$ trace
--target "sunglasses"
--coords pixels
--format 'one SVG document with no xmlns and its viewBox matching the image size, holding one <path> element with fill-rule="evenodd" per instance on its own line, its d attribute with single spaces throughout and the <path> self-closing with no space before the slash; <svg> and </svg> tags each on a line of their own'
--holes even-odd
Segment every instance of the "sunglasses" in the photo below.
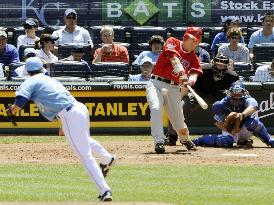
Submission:
<svg viewBox="0 0 274 205">
<path fill-rule="evenodd" d="M 76 16 L 69 16 L 65 17 L 68 19 L 76 19 Z"/>
<path fill-rule="evenodd" d="M 45 43 L 50 43 L 55 44 L 55 41 L 45 41 Z"/>
<path fill-rule="evenodd" d="M 238 40 L 240 38 L 238 37 L 233 36 L 229 38 L 234 39 Z"/>
</svg>

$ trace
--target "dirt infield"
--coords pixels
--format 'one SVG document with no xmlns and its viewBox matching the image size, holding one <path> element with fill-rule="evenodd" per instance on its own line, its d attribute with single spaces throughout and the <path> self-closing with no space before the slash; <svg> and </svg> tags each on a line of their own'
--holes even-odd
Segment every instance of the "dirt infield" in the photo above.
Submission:
<svg viewBox="0 0 274 205">
<path fill-rule="evenodd" d="M 196 151 L 188 151 L 182 146 L 178 144 L 172 147 L 168 146 L 166 148 L 166 154 L 158 155 L 154 153 L 153 141 L 138 141 L 129 141 L 101 142 L 111 153 L 118 155 L 118 164 L 158 164 L 191 165 L 270 165 L 274 165 L 274 149 L 271 149 L 261 142 L 257 140 L 254 142 L 255 148 L 248 149 L 238 148 L 227 149 L 217 148 L 207 148 L 201 147 Z M 50 163 L 63 164 L 78 163 L 78 161 L 67 142 L 56 142 L 54 143 L 27 143 L 5 144 L 0 144 L 0 163 Z"/>
</svg>

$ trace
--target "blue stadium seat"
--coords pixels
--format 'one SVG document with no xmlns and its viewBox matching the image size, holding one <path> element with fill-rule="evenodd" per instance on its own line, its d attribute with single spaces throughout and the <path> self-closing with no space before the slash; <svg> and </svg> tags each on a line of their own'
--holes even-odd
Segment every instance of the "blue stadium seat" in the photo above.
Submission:
<svg viewBox="0 0 274 205">
<path fill-rule="evenodd" d="M 141 65 L 132 65 L 131 68 L 131 74 L 133 75 L 140 74 L 141 73 L 140 66 Z"/>
<path fill-rule="evenodd" d="M 129 64 L 117 62 L 105 62 L 101 63 L 98 63 L 92 64 L 91 68 L 92 70 L 92 75 L 91 75 L 93 78 L 96 77 L 110 76 L 117 77 L 123 77 L 125 81 L 126 80 L 128 79 L 130 67 L 129 68 Z"/>
<path fill-rule="evenodd" d="M 252 70 L 251 64 L 247 63 L 243 63 L 237 62 L 239 63 L 234 63 L 234 70 L 238 73 L 239 77 L 243 79 L 245 81 L 251 81 L 251 77 L 254 76 L 255 72 L 255 71 Z"/>
<path fill-rule="evenodd" d="M 67 62 L 58 61 L 58 62 L 51 65 L 50 70 L 50 76 L 53 77 L 67 76 L 76 77 L 86 78 L 86 79 L 90 78 L 91 73 L 91 69 L 85 64 L 80 62 L 73 62 L 65 61 Z"/>
<path fill-rule="evenodd" d="M 130 44 L 135 45 L 142 43 L 148 43 L 152 35 L 159 35 L 166 39 L 167 35 L 167 29 L 163 27 L 144 26 L 143 26 L 141 27 L 133 27 L 129 28 L 129 30 L 131 38 Z"/>
<path fill-rule="evenodd" d="M 173 37 L 181 40 L 187 28 L 188 27 L 171 27 L 173 28 L 169 28 L 168 30 L 170 34 L 170 37 Z"/>
<path fill-rule="evenodd" d="M 103 26 L 93 26 L 88 29 L 88 30 L 91 36 L 93 43 L 96 49 L 97 48 L 100 46 L 98 45 L 102 43 L 102 41 L 100 35 L 100 31 Z M 125 27 L 119 26 L 109 26 L 113 28 L 114 32 L 114 41 L 117 42 L 122 42 L 120 43 L 126 42 L 126 34 Z"/>
<path fill-rule="evenodd" d="M 255 44 L 253 49 L 254 57 L 254 63 L 256 63 L 272 61 L 274 57 L 273 52 L 274 54 L 274 43 L 265 43 L 263 44 Z"/>
</svg>

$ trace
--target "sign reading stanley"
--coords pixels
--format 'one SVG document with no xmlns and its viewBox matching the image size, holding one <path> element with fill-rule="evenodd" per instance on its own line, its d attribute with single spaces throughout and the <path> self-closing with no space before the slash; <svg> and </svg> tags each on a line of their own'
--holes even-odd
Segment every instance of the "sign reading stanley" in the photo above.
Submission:
<svg viewBox="0 0 274 205">
<path fill-rule="evenodd" d="M 86 92 L 73 92 L 73 94 L 79 101 L 84 103 L 87 107 L 89 112 L 92 126 L 105 127 L 125 127 L 129 126 L 138 127 L 149 127 L 149 110 L 144 91 L 127 91 L 113 92 L 105 91 Z M 41 116 L 37 109 L 36 105 L 32 103 L 27 105 L 24 109 L 17 113 L 17 119 L 19 127 L 24 128 L 28 123 L 37 128 L 38 126 L 45 127 L 45 126 L 52 127 L 56 127 L 59 125 L 56 123 L 51 123 L 50 126 L 46 119 Z M 14 98 L 12 96 L 14 92 L 8 92 L 9 94 L 1 98 L 0 109 L 0 128 L 4 128 L 11 127 L 11 124 L 7 122 L 6 117 L 5 119 L 6 114 L 5 107 L 13 102 Z"/>
</svg>

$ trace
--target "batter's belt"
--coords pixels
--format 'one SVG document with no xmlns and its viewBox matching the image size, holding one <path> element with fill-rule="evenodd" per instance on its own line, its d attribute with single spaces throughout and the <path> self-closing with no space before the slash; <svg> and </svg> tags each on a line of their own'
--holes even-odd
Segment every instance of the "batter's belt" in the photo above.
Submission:
<svg viewBox="0 0 274 205">
<path fill-rule="evenodd" d="M 179 83 L 177 83 L 172 80 L 166 79 L 156 75 L 152 75 L 151 78 L 151 79 L 155 79 L 166 83 L 168 84 L 175 85 L 179 85 Z"/>
</svg>

